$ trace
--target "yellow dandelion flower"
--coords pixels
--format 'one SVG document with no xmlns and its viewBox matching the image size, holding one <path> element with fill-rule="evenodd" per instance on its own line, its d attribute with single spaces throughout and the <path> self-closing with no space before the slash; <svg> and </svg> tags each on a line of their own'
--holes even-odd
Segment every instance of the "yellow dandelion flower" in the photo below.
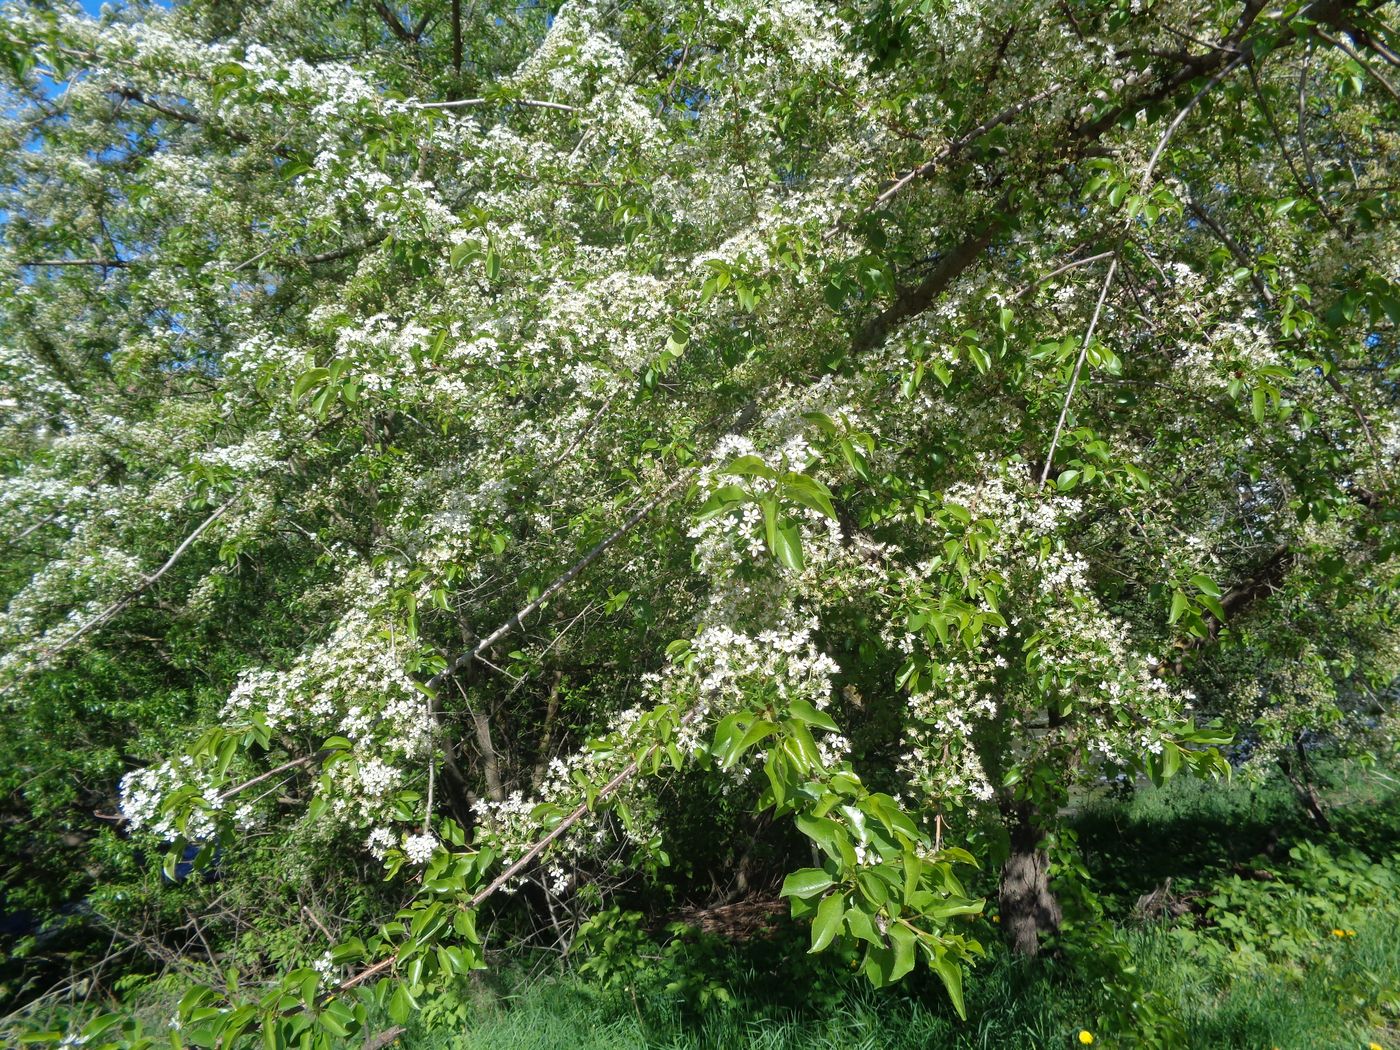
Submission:
<svg viewBox="0 0 1400 1050">
<path fill-rule="evenodd" d="M 1345 932 L 1348 937 L 1355 937 L 1358 933 L 1353 929 L 1347 929 Z"/>
<path fill-rule="evenodd" d="M 1346 934 L 1345 931 L 1339 928 L 1334 928 L 1331 932 L 1334 937 L 1340 938 L 1345 937 Z"/>
<path fill-rule="evenodd" d="M 1092 1044 L 1094 1041 L 1094 1036 L 1088 1030 L 1081 1030 L 1078 1034 L 1078 1039 L 1079 1043 L 1086 1046 Z"/>
<path fill-rule="evenodd" d="M 1368 1045 L 1368 1050 L 1384 1050 L 1380 1043 L 1373 1042 L 1369 1042 Z"/>
</svg>

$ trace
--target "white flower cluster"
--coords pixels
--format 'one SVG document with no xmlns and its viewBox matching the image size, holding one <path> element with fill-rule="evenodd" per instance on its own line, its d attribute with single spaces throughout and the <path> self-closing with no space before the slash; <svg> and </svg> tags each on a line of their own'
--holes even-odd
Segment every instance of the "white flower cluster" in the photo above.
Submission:
<svg viewBox="0 0 1400 1050">
<path fill-rule="evenodd" d="M 788 613 L 794 592 L 791 572 L 779 566 L 766 544 L 764 514 L 759 504 L 750 500 L 729 514 L 714 516 L 693 525 L 687 535 L 695 541 L 694 558 L 697 569 L 712 583 L 707 619 L 735 623 L 780 620 Z M 773 452 L 761 453 L 750 438 L 728 434 L 717 443 L 709 463 L 700 469 L 696 482 L 702 499 L 721 487 L 741 482 L 752 492 L 761 495 L 770 483 L 758 478 L 741 478 L 726 474 L 725 467 L 741 456 L 755 456 L 776 473 L 803 472 L 818 460 L 804 436 L 794 435 Z M 802 576 L 811 589 L 818 589 L 817 581 L 842 558 L 844 535 L 839 522 L 810 507 L 785 501 L 781 512 L 799 526 L 804 564 Z"/>
<path fill-rule="evenodd" d="M 404 851 L 409 861 L 415 864 L 425 864 L 431 857 L 438 846 L 437 839 L 430 832 L 406 836 L 404 843 Z"/>
<path fill-rule="evenodd" d="M 363 607 L 348 613 L 328 640 L 305 651 L 288 670 L 259 669 L 243 673 L 223 708 L 224 723 L 236 727 L 256 719 L 271 730 L 320 737 L 345 736 L 353 746 L 344 758 L 327 764 L 322 781 L 330 785 L 328 813 L 337 820 L 363 825 L 385 816 L 391 808 L 392 796 L 405 780 L 405 763 L 416 766 L 430 750 L 433 725 L 428 702 L 402 664 L 391 631 L 378 625 Z M 196 788 L 188 836 L 196 838 L 213 833 L 213 813 L 224 806 L 211 773 L 186 755 L 176 761 L 128 774 L 123 783 L 123 811 L 133 825 L 170 838 L 184 808 L 162 816 L 160 802 L 178 788 Z M 253 812 L 240 810 L 236 815 L 246 822 Z"/>
<path fill-rule="evenodd" d="M 830 704 L 832 677 L 840 671 L 834 660 L 817 649 L 811 638 L 817 625 L 814 620 L 791 628 L 767 630 L 754 635 L 738 632 L 727 626 L 704 627 L 693 640 L 695 687 L 699 698 L 713 709 L 731 710 L 762 695 L 769 695 L 781 703 L 803 698 L 822 710 Z"/>
<path fill-rule="evenodd" d="M 189 755 L 156 766 L 130 772 L 120 781 L 120 809 L 132 828 L 150 832 L 164 841 L 173 841 L 182 836 L 193 843 L 211 839 L 217 831 L 217 820 L 225 805 L 218 786 L 209 772 L 198 767 Z M 190 787 L 196 789 L 199 801 L 191 807 L 176 807 L 162 813 L 162 804 L 176 790 Z M 240 807 L 234 816 L 243 819 L 244 830 L 252 826 L 252 810 Z"/>
</svg>

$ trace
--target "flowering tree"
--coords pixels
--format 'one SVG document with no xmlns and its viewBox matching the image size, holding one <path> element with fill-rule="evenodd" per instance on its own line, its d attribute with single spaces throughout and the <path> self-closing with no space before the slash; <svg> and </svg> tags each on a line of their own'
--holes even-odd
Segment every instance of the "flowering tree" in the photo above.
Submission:
<svg viewBox="0 0 1400 1050">
<path fill-rule="evenodd" d="M 973 862 L 998 866 L 1001 924 L 1014 950 L 1031 955 L 1058 920 L 1045 845 L 1077 784 L 1229 770 L 1219 748 L 1239 732 L 1253 766 L 1284 759 L 1306 793 L 1303 743 L 1326 734 L 1359 750 L 1391 747 L 1395 725 L 1377 690 L 1400 671 L 1395 617 L 1400 265 L 1395 232 L 1399 41 L 1389 5 L 1361 2 L 1004 4 L 724 2 L 234 5 L 193 0 L 170 11 L 135 3 L 93 20 L 63 5 L 9 3 L 0 40 L 6 91 L 0 383 L 7 475 L 0 507 L 9 536 L 0 686 L 13 710 L 40 710 L 75 670 L 155 652 L 173 635 L 220 647 L 220 660 L 187 696 L 181 747 L 133 756 L 120 788 L 124 833 L 206 856 L 250 830 L 373 859 L 415 891 L 410 904 L 269 985 L 191 992 L 177 1020 L 199 1041 L 263 1030 L 275 1045 L 344 1035 L 365 1020 L 360 987 L 401 1017 L 434 978 L 481 965 L 475 913 L 490 897 L 532 885 L 526 906 L 573 915 L 700 846 L 670 833 L 680 789 L 741 801 L 729 833 L 752 841 L 754 812 L 783 818 L 812 843 L 782 884 L 818 951 L 840 938 L 864 944 L 864 973 L 881 985 L 926 961 L 960 1007 L 963 969 L 981 950 L 964 921 L 983 907 L 964 885 Z"/>
</svg>

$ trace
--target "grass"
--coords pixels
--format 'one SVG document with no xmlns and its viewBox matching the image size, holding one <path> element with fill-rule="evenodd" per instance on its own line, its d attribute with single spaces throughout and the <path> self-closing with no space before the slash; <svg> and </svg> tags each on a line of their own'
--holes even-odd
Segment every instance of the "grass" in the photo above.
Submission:
<svg viewBox="0 0 1400 1050">
<path fill-rule="evenodd" d="M 930 1047 L 1012 1048 L 1050 1045 L 1072 1023 L 1062 1016 L 1064 1006 L 1046 995 L 1049 987 L 1020 987 L 1015 975 L 1008 971 L 987 975 L 973 1001 L 974 1017 L 970 1025 L 957 1021 L 940 1003 L 900 994 L 883 994 L 868 990 L 852 991 L 823 1011 L 777 1008 L 746 995 L 730 1008 L 712 1010 L 698 1017 L 662 997 L 629 1004 L 627 998 L 594 993 L 575 981 L 565 979 L 534 984 L 519 995 L 484 1011 L 464 1032 L 414 1032 L 410 1047 L 449 1050 L 633 1050 L 642 1046 L 656 1050 L 727 1050 L 738 1047 L 768 1050 L 919 1050 Z"/>
<path fill-rule="evenodd" d="M 852 992 L 824 1010 L 776 1009 L 749 995 L 732 1007 L 696 1017 L 664 999 L 629 1004 L 624 998 L 600 994 L 569 978 L 535 983 L 519 994 L 480 1010 L 465 1030 L 413 1031 L 407 1045 L 414 1050 L 777 1050 L 1010 1050 L 1076 1046 L 1080 1029 L 1092 1029 L 1099 1047 L 1132 1045 L 1147 1032 L 1105 1033 L 1093 1020 L 1099 1009 L 1089 988 L 1042 972 L 1028 976 L 1003 957 L 975 975 L 967 1023 L 960 1022 L 936 1000 L 865 990 Z M 1400 1029 L 1387 1032 L 1357 1016 L 1341 1017 L 1333 983 L 1323 985 L 1279 977 L 1262 980 L 1219 980 L 1183 959 L 1166 937 L 1148 934 L 1136 936 L 1137 962 L 1149 976 L 1148 984 L 1174 1001 L 1185 1028 L 1185 1047 L 1298 1050 L 1362 1050 L 1375 1039 L 1388 1050 L 1400 1046 Z M 1332 964 L 1343 985 L 1388 984 L 1392 997 L 1400 984 L 1400 930 L 1394 913 L 1359 931 L 1352 950 Z"/>
<path fill-rule="evenodd" d="M 1102 800 L 1084 807 L 1074 821 L 1108 919 L 1069 931 L 1062 953 L 1027 966 L 997 950 L 968 980 L 968 1021 L 959 1021 L 927 974 L 915 975 L 900 988 L 878 993 L 854 982 L 835 960 L 805 956 L 801 929 L 788 941 L 698 955 L 702 981 L 723 985 L 733 1001 L 699 1010 L 682 995 L 664 990 L 667 975 L 641 976 L 631 988 L 602 991 L 570 973 L 513 985 L 497 976 L 476 984 L 468 997 L 428 1005 L 404 1038 L 406 1050 L 859 1050 L 1077 1048 L 1080 1029 L 1093 1031 L 1096 1045 L 1299 1050 L 1365 1050 L 1369 1043 L 1400 1050 L 1400 874 L 1388 868 L 1400 853 L 1400 795 L 1385 778 L 1344 769 L 1328 785 L 1336 827 L 1329 837 L 1311 827 L 1284 785 L 1261 789 L 1180 782 L 1121 801 Z M 1132 902 L 1167 879 L 1197 902 L 1197 916 L 1172 924 L 1134 925 L 1128 921 Z M 1355 936 L 1333 937 L 1328 925 L 1342 922 Z M 1374 863 L 1367 867 L 1351 853 L 1359 846 Z"/>
</svg>

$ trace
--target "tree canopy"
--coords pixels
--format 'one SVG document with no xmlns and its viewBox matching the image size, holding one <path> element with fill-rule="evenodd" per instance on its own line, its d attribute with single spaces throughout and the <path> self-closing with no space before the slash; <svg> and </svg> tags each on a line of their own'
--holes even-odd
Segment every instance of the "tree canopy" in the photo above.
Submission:
<svg viewBox="0 0 1400 1050">
<path fill-rule="evenodd" d="M 718 900 L 775 871 L 817 949 L 852 939 L 877 986 L 927 963 L 960 1007 L 963 971 L 982 951 L 963 921 L 982 909 L 973 866 L 997 872 L 1005 935 L 1027 955 L 1058 919 L 1046 876 L 1061 811 L 1082 785 L 1283 766 L 1307 797 L 1307 744 L 1325 738 L 1359 755 L 1392 750 L 1398 728 L 1385 691 L 1400 671 L 1396 482 L 1400 450 L 1400 31 L 1391 5 L 1370 0 L 1058 0 L 1054 2 L 646 0 L 125 4 L 90 18 L 71 3 L 4 5 L 0 369 L 3 693 L 5 848 L 12 900 L 38 900 L 155 855 L 221 865 L 231 880 L 261 855 L 290 884 L 389 877 L 399 899 L 311 955 L 266 958 L 284 974 L 192 993 L 176 1021 L 198 1037 L 336 1038 L 362 1021 L 356 987 L 401 1013 L 428 982 L 482 964 L 481 909 L 567 929 L 621 894 Z M 69 872 L 75 836 L 91 859 Z"/>
</svg>

